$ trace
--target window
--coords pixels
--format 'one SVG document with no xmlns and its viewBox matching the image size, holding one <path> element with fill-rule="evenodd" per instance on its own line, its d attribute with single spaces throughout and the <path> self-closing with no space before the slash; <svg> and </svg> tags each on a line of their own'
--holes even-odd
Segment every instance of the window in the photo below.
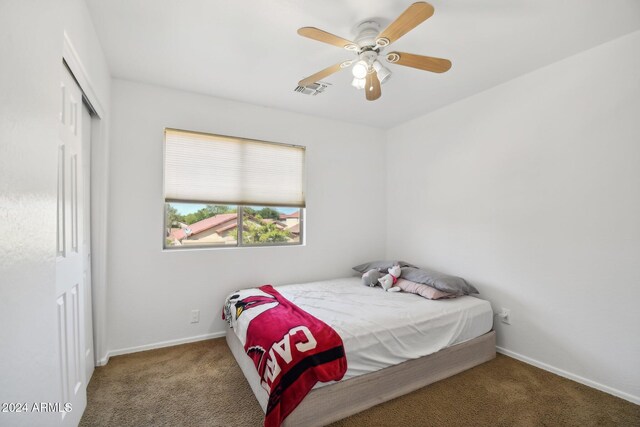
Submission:
<svg viewBox="0 0 640 427">
<path fill-rule="evenodd" d="M 164 187 L 165 209 L 164 248 L 288 245 L 300 245 L 303 241 L 303 219 L 305 203 L 304 184 L 305 147 L 171 129 L 165 129 Z"/>
</svg>

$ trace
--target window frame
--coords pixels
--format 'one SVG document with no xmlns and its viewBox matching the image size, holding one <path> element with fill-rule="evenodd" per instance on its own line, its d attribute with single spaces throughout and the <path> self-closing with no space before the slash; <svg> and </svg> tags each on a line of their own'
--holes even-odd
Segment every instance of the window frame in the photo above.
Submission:
<svg viewBox="0 0 640 427">
<path fill-rule="evenodd" d="M 300 226 L 299 241 L 294 243 L 285 243 L 279 242 L 275 243 L 251 244 L 247 244 L 243 243 L 242 234 L 243 231 L 242 222 L 246 205 L 228 205 L 237 207 L 237 220 L 238 237 L 235 245 L 223 244 L 195 244 L 172 246 L 168 246 L 166 241 L 167 239 L 166 232 L 169 228 L 167 222 L 166 205 L 172 202 L 163 202 L 163 251 L 198 249 L 228 249 L 264 247 L 290 247 L 305 246 L 305 212 L 306 208 L 297 208 L 300 213 L 300 217 L 299 222 Z"/>
<path fill-rule="evenodd" d="M 306 203 L 302 206 L 285 206 L 274 203 L 243 204 L 206 201 L 189 201 L 167 200 L 165 195 L 163 199 L 163 237 L 162 250 L 166 251 L 192 249 L 221 249 L 242 248 L 265 247 L 297 247 L 306 245 Z M 219 205 L 236 206 L 237 210 L 237 226 L 238 233 L 235 245 L 219 244 L 194 244 L 174 246 L 168 246 L 166 232 L 171 228 L 167 221 L 167 205 L 172 203 L 216 204 Z M 242 225 L 244 213 L 244 207 L 257 206 L 276 208 L 288 207 L 298 209 L 300 213 L 299 224 L 299 241 L 295 243 L 285 243 L 279 242 L 275 243 L 251 244 L 247 244 L 243 243 L 243 229 Z M 255 142 L 273 145 L 287 146 L 302 149 L 304 152 L 302 179 L 303 191 L 303 202 L 306 198 L 306 146 L 287 143 L 277 142 L 206 132 L 189 130 L 169 127 L 165 127 L 163 133 L 163 195 L 165 194 L 166 152 L 166 139 L 167 131 L 172 131 L 190 133 L 194 134 Z"/>
</svg>

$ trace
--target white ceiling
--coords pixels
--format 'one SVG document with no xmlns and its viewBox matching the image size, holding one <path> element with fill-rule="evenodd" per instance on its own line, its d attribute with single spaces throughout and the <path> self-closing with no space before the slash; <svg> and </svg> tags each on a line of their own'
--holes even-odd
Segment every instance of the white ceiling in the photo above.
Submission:
<svg viewBox="0 0 640 427">
<path fill-rule="evenodd" d="M 333 85 L 317 97 L 304 95 L 293 91 L 300 79 L 354 55 L 345 50 L 298 36 L 295 30 L 304 26 L 314 26 L 348 39 L 352 38 L 354 25 L 368 18 L 378 18 L 384 27 L 411 4 L 411 0 L 243 0 L 86 0 L 113 76 L 277 108 L 384 128 L 391 127 L 571 55 L 640 29 L 640 0 L 431 0 L 436 14 L 387 49 L 446 58 L 453 62 L 452 70 L 442 75 L 394 65 L 388 65 L 395 75 L 382 87 L 382 98 L 373 102 L 366 101 L 363 91 L 352 88 L 350 71 L 344 71 L 324 79 Z"/>
</svg>

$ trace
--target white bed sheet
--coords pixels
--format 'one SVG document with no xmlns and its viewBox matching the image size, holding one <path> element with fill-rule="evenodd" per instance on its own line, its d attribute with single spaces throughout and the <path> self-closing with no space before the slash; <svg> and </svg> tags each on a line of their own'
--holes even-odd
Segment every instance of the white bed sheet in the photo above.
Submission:
<svg viewBox="0 0 640 427">
<path fill-rule="evenodd" d="M 442 349 L 480 336 L 490 331 L 493 325 L 493 313 L 489 302 L 470 296 L 464 296 L 453 299 L 432 301 L 417 295 L 400 292 L 394 293 L 386 292 L 380 287 L 370 288 L 363 285 L 359 276 L 332 280 L 275 287 L 283 296 L 311 314 L 333 327 L 343 340 L 348 367 L 344 380 L 434 353 Z M 315 387 L 329 384 L 324 382 Z"/>
</svg>

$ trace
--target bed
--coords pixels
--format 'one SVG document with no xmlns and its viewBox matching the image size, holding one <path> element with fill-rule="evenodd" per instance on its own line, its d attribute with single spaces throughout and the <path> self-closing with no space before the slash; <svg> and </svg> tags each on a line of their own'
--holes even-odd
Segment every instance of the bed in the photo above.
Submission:
<svg viewBox="0 0 640 427">
<path fill-rule="evenodd" d="M 275 287 L 281 295 L 312 315 L 330 325 L 342 339 L 348 363 L 347 371 L 342 381 L 330 383 L 318 383 L 284 422 L 283 426 L 322 426 L 488 361 L 495 357 L 495 334 L 492 330 L 493 313 L 489 302 L 470 296 L 464 296 L 453 299 L 432 301 L 413 294 L 384 292 L 381 288 L 364 287 L 359 276 L 333 280 Z M 243 344 L 231 328 L 226 335 L 228 344 L 262 409 L 266 410 L 268 394 L 260 385 L 260 379 L 252 360 L 245 353 Z"/>
</svg>

